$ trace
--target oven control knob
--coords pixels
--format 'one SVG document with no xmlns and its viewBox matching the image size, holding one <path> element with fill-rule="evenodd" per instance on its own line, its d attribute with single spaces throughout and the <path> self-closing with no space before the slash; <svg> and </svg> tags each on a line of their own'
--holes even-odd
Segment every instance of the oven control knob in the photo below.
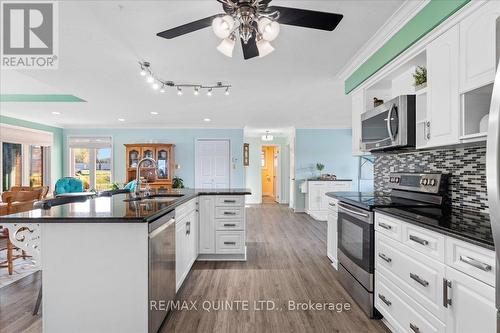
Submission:
<svg viewBox="0 0 500 333">
<path fill-rule="evenodd" d="M 431 179 L 429 183 L 430 186 L 436 186 L 436 180 L 435 179 Z"/>
<path fill-rule="evenodd" d="M 423 185 L 425 186 L 428 185 L 429 181 L 427 178 L 425 178 L 421 181 L 423 181 Z"/>
<path fill-rule="evenodd" d="M 395 177 L 395 182 L 398 183 L 400 182 L 400 177 Z"/>
<path fill-rule="evenodd" d="M 394 182 L 394 177 L 390 177 L 390 178 L 389 182 L 392 183 Z"/>
<path fill-rule="evenodd" d="M 423 177 L 420 181 L 420 185 L 424 185 L 424 180 Z"/>
</svg>

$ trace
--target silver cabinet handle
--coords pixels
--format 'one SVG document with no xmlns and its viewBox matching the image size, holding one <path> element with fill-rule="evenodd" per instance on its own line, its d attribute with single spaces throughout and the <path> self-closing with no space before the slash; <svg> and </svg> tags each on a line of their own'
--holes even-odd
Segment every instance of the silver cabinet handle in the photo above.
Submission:
<svg viewBox="0 0 500 333">
<path fill-rule="evenodd" d="M 416 274 L 412 273 L 410 273 L 410 278 L 414 280 L 423 286 L 426 287 L 429 285 L 429 282 L 421 278 Z"/>
<path fill-rule="evenodd" d="M 379 293 L 378 296 L 380 300 L 381 298 L 382 302 L 384 302 L 387 306 L 391 306 L 392 304 L 385 296 Z"/>
<path fill-rule="evenodd" d="M 420 331 L 419 327 L 412 323 L 410 323 L 410 329 L 416 333 L 420 333 Z"/>
<path fill-rule="evenodd" d="M 224 227 L 234 227 L 237 225 L 235 224 L 224 224 Z"/>
<path fill-rule="evenodd" d="M 189 221 L 187 222 L 186 223 L 186 234 L 188 234 L 188 236 L 191 232 L 191 226 L 190 228 L 191 222 Z"/>
<path fill-rule="evenodd" d="M 236 215 L 236 212 L 230 212 L 226 211 L 222 214 L 227 215 Z"/>
<path fill-rule="evenodd" d="M 335 203 L 330 202 L 329 205 L 333 207 L 337 206 L 336 205 Z"/>
<path fill-rule="evenodd" d="M 430 242 L 426 240 L 416 236 L 412 235 L 411 236 L 410 234 L 409 239 L 422 245 L 427 246 L 429 243 Z"/>
<path fill-rule="evenodd" d="M 443 278 L 443 306 L 447 308 L 448 306 L 452 304 L 452 300 L 448 298 L 448 288 L 451 288 L 451 281 L 446 280 L 448 279 Z"/>
<path fill-rule="evenodd" d="M 379 252 L 378 256 L 382 259 L 388 263 L 389 263 L 393 260 L 392 259 L 388 257 L 384 254 L 383 253 Z"/>
<path fill-rule="evenodd" d="M 379 222 L 378 225 L 383 228 L 387 230 L 391 230 L 392 228 L 392 226 L 385 223 Z"/>
<path fill-rule="evenodd" d="M 236 245 L 236 242 L 224 242 L 225 245 Z"/>
<path fill-rule="evenodd" d="M 236 200 L 224 200 L 224 203 L 236 203 Z"/>
<path fill-rule="evenodd" d="M 459 257 L 460 261 L 464 262 L 472 266 L 482 270 L 488 272 L 492 270 L 492 266 L 479 261 L 473 258 L 466 256 L 462 256 L 462 255 Z"/>
<path fill-rule="evenodd" d="M 357 215 L 367 218 L 370 216 L 367 214 L 360 213 L 356 211 L 349 209 L 339 204 L 338 207 L 343 210 L 351 213 Z"/>
</svg>

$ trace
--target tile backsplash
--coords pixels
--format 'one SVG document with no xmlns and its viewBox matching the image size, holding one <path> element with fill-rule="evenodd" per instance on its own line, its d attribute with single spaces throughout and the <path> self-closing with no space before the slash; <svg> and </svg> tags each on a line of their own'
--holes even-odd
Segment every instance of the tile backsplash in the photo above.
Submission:
<svg viewBox="0 0 500 333">
<path fill-rule="evenodd" d="M 452 206 L 474 211 L 488 212 L 486 181 L 486 146 L 480 146 L 478 147 L 472 147 L 406 152 L 396 154 L 392 153 L 380 153 L 375 155 L 374 174 L 374 186 L 376 192 L 389 193 L 387 186 L 390 172 L 440 172 L 449 174 L 449 194 Z"/>
</svg>

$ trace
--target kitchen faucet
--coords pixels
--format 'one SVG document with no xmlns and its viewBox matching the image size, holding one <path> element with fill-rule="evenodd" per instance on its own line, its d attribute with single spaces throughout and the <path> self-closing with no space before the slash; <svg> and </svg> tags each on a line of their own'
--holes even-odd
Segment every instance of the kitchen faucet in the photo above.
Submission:
<svg viewBox="0 0 500 333">
<path fill-rule="evenodd" d="M 142 159 L 137 163 L 136 172 L 136 183 L 135 194 L 136 196 L 140 195 L 140 186 L 141 182 L 140 175 L 140 168 L 144 161 L 149 161 L 153 164 L 155 171 L 157 177 L 158 175 L 158 168 L 156 160 L 155 160 L 151 158 L 147 157 Z M 148 195 L 148 193 L 145 194 Z"/>
</svg>

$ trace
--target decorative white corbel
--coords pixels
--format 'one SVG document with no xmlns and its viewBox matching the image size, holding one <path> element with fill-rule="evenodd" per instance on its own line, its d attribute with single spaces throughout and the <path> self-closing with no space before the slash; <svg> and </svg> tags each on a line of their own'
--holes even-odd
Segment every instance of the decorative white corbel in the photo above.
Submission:
<svg viewBox="0 0 500 333">
<path fill-rule="evenodd" d="M 41 228 L 40 224 L 30 223 L 15 223 L 6 226 L 9 231 L 9 237 L 14 246 L 25 251 L 29 255 L 39 264 L 41 264 Z"/>
</svg>

